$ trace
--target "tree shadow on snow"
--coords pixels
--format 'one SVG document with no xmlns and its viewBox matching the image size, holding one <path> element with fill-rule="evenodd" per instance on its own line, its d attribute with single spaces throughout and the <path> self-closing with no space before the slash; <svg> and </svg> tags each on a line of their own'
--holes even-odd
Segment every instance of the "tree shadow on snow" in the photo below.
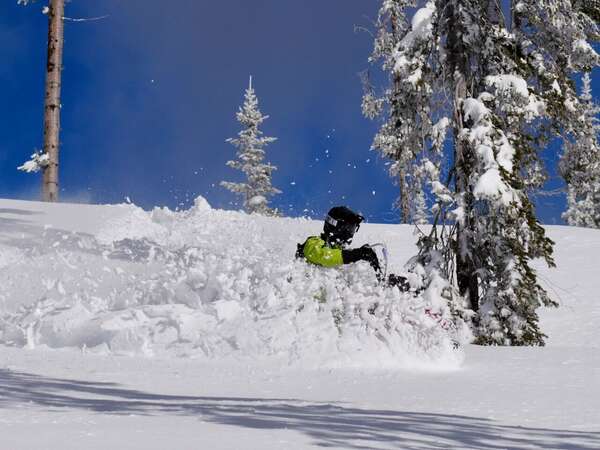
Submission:
<svg viewBox="0 0 600 450">
<path fill-rule="evenodd" d="M 0 214 L 4 214 L 21 215 L 26 216 L 35 215 L 39 215 L 43 214 L 42 212 L 38 211 L 34 211 L 21 209 L 9 208 L 0 208 Z"/>
<path fill-rule="evenodd" d="M 9 408 L 16 405 L 46 408 L 51 411 L 83 410 L 106 414 L 167 415 L 196 416 L 208 422 L 255 429 L 289 429 L 311 436 L 316 446 L 360 449 L 383 448 L 397 448 L 409 450 L 437 448 L 491 450 L 528 448 L 534 450 L 559 449 L 598 449 L 600 441 L 600 432 L 584 432 L 508 426 L 495 423 L 491 420 L 467 416 L 353 408 L 334 403 L 318 403 L 289 399 L 222 397 L 202 397 L 154 394 L 125 388 L 113 383 L 91 382 L 43 377 L 37 375 L 0 369 L 0 408 Z"/>
</svg>

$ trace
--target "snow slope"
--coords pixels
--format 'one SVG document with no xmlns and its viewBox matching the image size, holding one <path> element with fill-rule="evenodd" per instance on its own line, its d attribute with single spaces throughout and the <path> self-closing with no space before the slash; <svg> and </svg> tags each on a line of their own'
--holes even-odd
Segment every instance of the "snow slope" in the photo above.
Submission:
<svg viewBox="0 0 600 450">
<path fill-rule="evenodd" d="M 81 211 L 90 216 L 102 211 L 95 230 L 85 224 L 82 230 L 67 224 L 79 221 L 68 208 L 60 216 L 28 208 L 29 229 L 12 222 L 15 232 L 8 230 L 6 244 L 12 249 L 0 280 L 4 314 L 0 314 L 0 343 L 31 348 L 45 346 L 53 348 L 74 347 L 102 353 L 163 355 L 213 359 L 276 358 L 287 363 L 346 366 L 350 365 L 457 366 L 462 360 L 462 350 L 454 350 L 446 325 L 425 314 L 425 308 L 438 311 L 432 302 L 378 286 L 372 269 L 365 263 L 338 270 L 325 270 L 294 260 L 295 244 L 318 232 L 318 225 L 305 220 L 268 218 L 212 209 L 201 197 L 192 209 L 180 213 L 158 208 L 149 213 L 131 205 L 99 208 L 87 207 Z M 7 215 L 18 215 L 19 208 L 7 209 Z"/>
<path fill-rule="evenodd" d="M 369 284 L 368 267 L 354 267 L 342 272 L 311 272 L 291 260 L 297 242 L 319 232 L 320 224 L 309 220 L 250 217 L 235 212 L 215 211 L 200 199 L 191 211 L 176 213 L 160 209 L 148 214 L 131 205 L 102 206 L 34 203 L 0 199 L 0 361 L 0 448 L 189 448 L 264 449 L 329 447 L 336 448 L 600 449 L 600 358 L 599 345 L 600 281 L 594 257 L 600 250 L 599 231 L 550 226 L 547 231 L 556 242 L 557 269 L 539 268 L 544 282 L 563 307 L 541 312 L 543 328 L 549 337 L 546 348 L 486 348 L 466 346 L 464 363 L 462 353 L 449 349 L 447 335 L 399 293 L 382 293 Z M 411 227 L 368 224 L 361 228 L 355 244 L 386 241 L 392 253 L 391 267 L 396 272 L 414 252 L 414 238 Z M 390 342 L 366 330 L 359 305 L 375 301 L 384 305 L 387 317 L 403 316 L 409 325 L 396 328 Z M 343 310 L 340 321 L 330 319 Z M 413 338 L 415 329 L 423 338 Z"/>
</svg>

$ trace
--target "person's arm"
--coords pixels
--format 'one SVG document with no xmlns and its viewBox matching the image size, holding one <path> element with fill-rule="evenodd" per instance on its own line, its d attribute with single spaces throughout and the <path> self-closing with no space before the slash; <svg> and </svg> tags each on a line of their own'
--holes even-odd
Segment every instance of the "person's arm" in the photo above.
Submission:
<svg viewBox="0 0 600 450">
<path fill-rule="evenodd" d="M 325 242 L 321 239 L 317 237 L 313 237 L 308 239 L 304 247 L 304 257 L 311 263 L 326 267 L 335 267 L 344 264 L 344 261 L 342 257 L 342 250 L 325 246 Z"/>
<path fill-rule="evenodd" d="M 372 248 L 368 244 L 356 249 L 342 250 L 342 256 L 344 264 L 352 263 L 357 262 L 362 260 L 368 262 L 372 266 L 376 273 L 378 277 L 378 279 L 381 274 L 381 270 L 378 257 Z"/>
</svg>

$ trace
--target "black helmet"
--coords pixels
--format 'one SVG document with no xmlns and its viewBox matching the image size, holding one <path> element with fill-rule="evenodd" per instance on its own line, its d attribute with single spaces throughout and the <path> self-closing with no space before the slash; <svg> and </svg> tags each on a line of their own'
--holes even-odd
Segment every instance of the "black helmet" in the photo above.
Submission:
<svg viewBox="0 0 600 450">
<path fill-rule="evenodd" d="M 338 206 L 331 209 L 326 216 L 323 233 L 326 241 L 335 244 L 349 244 L 364 218 L 364 217 L 356 213 L 344 206 Z"/>
</svg>

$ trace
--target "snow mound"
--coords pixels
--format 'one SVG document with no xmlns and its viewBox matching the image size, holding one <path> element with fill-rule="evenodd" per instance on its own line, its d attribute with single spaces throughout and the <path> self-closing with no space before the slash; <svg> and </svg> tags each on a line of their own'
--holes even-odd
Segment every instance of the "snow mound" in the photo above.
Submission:
<svg viewBox="0 0 600 450">
<path fill-rule="evenodd" d="M 449 325 L 447 311 L 425 296 L 419 297 L 379 286 L 369 265 L 355 264 L 336 271 L 310 266 L 293 258 L 296 243 L 306 237 L 307 220 L 268 218 L 212 209 L 201 197 L 189 211 L 174 212 L 164 208 L 146 212 L 134 206 L 120 209 L 120 214 L 109 218 L 94 236 L 74 233 L 53 234 L 13 259 L 12 267 L 2 277 L 21 274 L 21 281 L 0 285 L 0 299 L 5 305 L 0 321 L 0 341 L 6 345 L 55 348 L 78 347 L 87 351 L 223 359 L 246 359 L 275 358 L 289 364 L 300 362 L 304 365 L 351 366 L 456 367 L 462 362 L 463 352 L 454 345 L 461 335 Z"/>
</svg>

